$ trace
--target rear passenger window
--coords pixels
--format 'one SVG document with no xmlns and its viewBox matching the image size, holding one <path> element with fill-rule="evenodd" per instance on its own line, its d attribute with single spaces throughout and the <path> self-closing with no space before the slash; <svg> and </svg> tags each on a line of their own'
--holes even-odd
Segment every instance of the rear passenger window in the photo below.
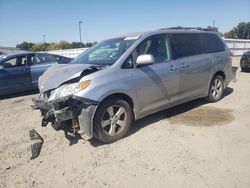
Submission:
<svg viewBox="0 0 250 188">
<path fill-rule="evenodd" d="M 188 57 L 186 56 L 198 55 L 203 53 L 203 49 L 200 38 L 198 34 L 193 34 L 186 33 L 182 34 L 172 34 L 171 36 L 171 40 L 175 54 L 175 58 Z"/>
<path fill-rule="evenodd" d="M 220 38 L 215 34 L 211 34 L 205 33 L 207 34 L 201 34 L 203 43 L 206 48 L 207 52 L 210 53 L 216 52 L 223 51 L 225 50 L 225 46 Z"/>
<path fill-rule="evenodd" d="M 31 57 L 31 62 L 32 64 L 49 63 L 56 62 L 56 60 L 52 55 L 48 54 L 40 54 L 38 53 Z"/>
</svg>

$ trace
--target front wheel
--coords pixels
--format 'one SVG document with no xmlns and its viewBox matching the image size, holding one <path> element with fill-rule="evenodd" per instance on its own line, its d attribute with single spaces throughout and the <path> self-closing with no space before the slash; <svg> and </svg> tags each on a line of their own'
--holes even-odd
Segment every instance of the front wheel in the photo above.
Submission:
<svg viewBox="0 0 250 188">
<path fill-rule="evenodd" d="M 216 102 L 218 101 L 222 98 L 224 90 L 224 80 L 222 76 L 218 75 L 216 75 L 213 79 L 210 85 L 210 86 L 207 98 L 206 98 L 208 102 Z"/>
<path fill-rule="evenodd" d="M 129 130 L 130 127 L 132 123 L 132 111 L 130 106 L 127 102 L 123 100 L 118 98 L 113 98 L 115 99 L 107 99 L 109 100 L 103 102 L 98 108 L 95 115 L 94 120 L 94 137 L 100 141 L 106 143 L 110 143 L 115 141 L 125 136 Z"/>
</svg>

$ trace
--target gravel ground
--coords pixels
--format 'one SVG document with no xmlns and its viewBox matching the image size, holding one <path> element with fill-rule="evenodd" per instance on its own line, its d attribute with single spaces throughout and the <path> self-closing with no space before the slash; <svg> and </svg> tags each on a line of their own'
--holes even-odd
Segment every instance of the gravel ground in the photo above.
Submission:
<svg viewBox="0 0 250 188">
<path fill-rule="evenodd" d="M 208 104 L 201 100 L 194 101 L 154 114 L 136 122 L 127 137 L 109 145 L 103 145 L 93 140 L 88 141 L 78 138 L 68 141 L 63 131 L 55 131 L 50 125 L 44 128 L 40 127 L 41 119 L 38 111 L 32 111 L 30 107 L 34 93 L 21 94 L 9 96 L 4 99 L 0 100 L 0 112 L 1 116 L 0 129 L 0 187 L 122 187 L 209 187 L 213 188 L 220 187 L 233 187 L 246 188 L 250 187 L 250 95 L 250 73 L 244 73 L 237 71 L 237 82 L 232 82 L 226 90 L 224 99 L 216 103 Z M 31 153 L 30 148 L 31 142 L 27 131 L 34 128 L 41 134 L 45 141 L 41 153 L 37 159 L 30 160 Z M 239 59 L 234 59 L 234 64 L 239 66 Z"/>
</svg>

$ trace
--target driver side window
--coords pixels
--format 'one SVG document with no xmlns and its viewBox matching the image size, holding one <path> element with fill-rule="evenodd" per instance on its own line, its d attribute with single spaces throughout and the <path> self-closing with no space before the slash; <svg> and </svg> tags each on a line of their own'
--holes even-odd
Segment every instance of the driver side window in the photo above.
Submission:
<svg viewBox="0 0 250 188">
<path fill-rule="evenodd" d="M 8 68 L 17 67 L 24 66 L 28 63 L 27 62 L 26 56 L 18 56 L 20 57 L 16 57 L 8 60 L 3 63 L 2 65 L 4 68 Z"/>
<path fill-rule="evenodd" d="M 172 59 L 172 57 L 169 39 L 168 39 L 167 35 L 154 35 L 156 36 L 152 36 L 146 39 L 141 43 L 140 43 L 136 49 L 137 53 L 137 56 L 144 54 L 150 54 L 154 57 L 155 61 L 155 63 L 159 63 L 167 61 Z"/>
</svg>

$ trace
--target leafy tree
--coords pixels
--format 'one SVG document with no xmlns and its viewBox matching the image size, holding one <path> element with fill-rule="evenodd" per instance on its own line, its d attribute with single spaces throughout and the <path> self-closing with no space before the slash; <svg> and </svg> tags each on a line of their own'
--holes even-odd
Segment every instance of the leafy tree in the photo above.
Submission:
<svg viewBox="0 0 250 188">
<path fill-rule="evenodd" d="M 67 42 L 62 40 L 61 42 L 60 40 L 59 44 L 58 42 L 56 46 L 57 48 L 58 49 L 67 49 L 71 48 L 71 45 Z"/>
<path fill-rule="evenodd" d="M 47 51 L 56 50 L 58 49 L 57 44 L 55 43 L 49 43 L 46 48 Z"/>
<path fill-rule="evenodd" d="M 250 39 L 250 22 L 242 22 L 238 24 L 238 25 L 228 32 L 224 33 L 224 37 L 227 38 L 243 39 Z"/>
<path fill-rule="evenodd" d="M 16 47 L 21 49 L 23 50 L 40 51 L 49 51 L 53 50 L 68 49 L 84 47 L 90 47 L 98 42 L 92 42 L 94 43 L 89 42 L 85 44 L 84 43 L 76 42 L 68 43 L 67 41 L 63 41 L 63 40 L 57 43 L 36 43 L 38 44 L 32 43 L 24 42 L 20 44 L 17 44 Z"/>
<path fill-rule="evenodd" d="M 33 45 L 31 49 L 29 50 L 36 51 L 46 51 L 46 44 L 40 43 L 36 43 L 38 44 Z"/>
<path fill-rule="evenodd" d="M 86 45 L 81 42 L 72 42 L 71 44 L 71 48 L 81 48 L 86 47 L 84 46 Z"/>
<path fill-rule="evenodd" d="M 209 26 L 208 25 L 206 29 L 209 31 L 218 32 L 219 32 L 218 27 Z"/>
<path fill-rule="evenodd" d="M 30 43 L 23 41 L 25 42 L 20 43 L 22 44 L 17 44 L 16 47 L 22 50 L 29 50 L 36 44 L 32 43 Z"/>
</svg>

